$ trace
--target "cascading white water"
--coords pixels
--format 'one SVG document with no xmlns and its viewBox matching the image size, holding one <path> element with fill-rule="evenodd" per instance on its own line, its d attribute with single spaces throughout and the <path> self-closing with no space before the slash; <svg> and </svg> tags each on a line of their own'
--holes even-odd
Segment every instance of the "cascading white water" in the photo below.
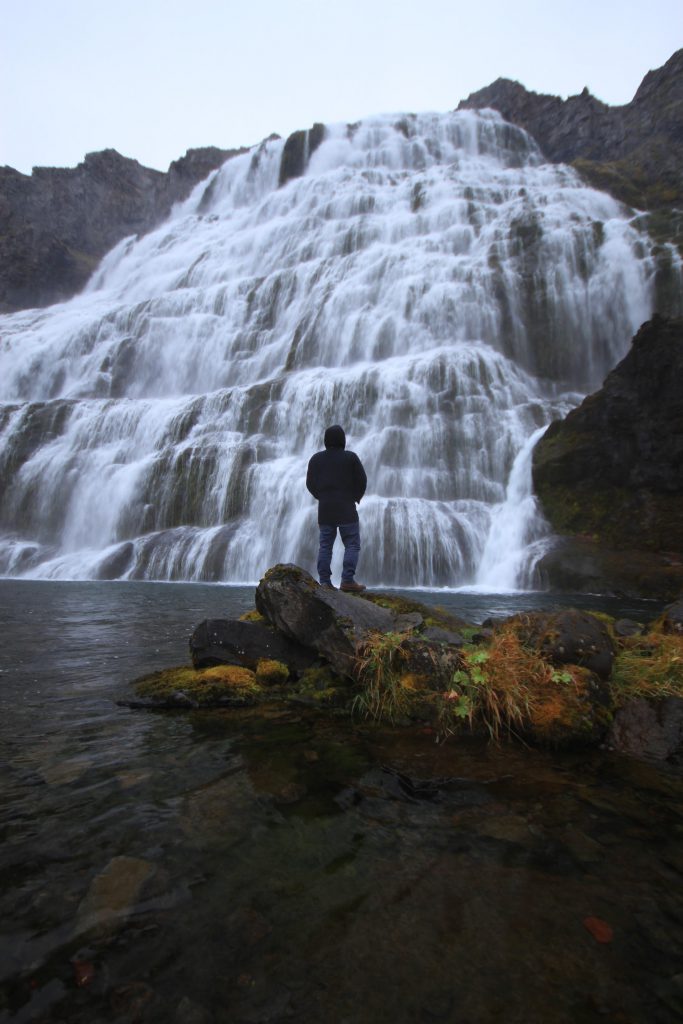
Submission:
<svg viewBox="0 0 683 1024">
<path fill-rule="evenodd" d="M 149 236 L 123 241 L 106 257 L 84 294 L 62 305 L 1 317 L 0 384 L 0 573 L 45 577 L 255 580 L 276 560 L 315 566 L 315 504 L 304 488 L 306 464 L 331 422 L 341 422 L 368 471 L 369 489 L 360 509 L 363 533 L 362 578 L 367 582 L 407 586 L 520 585 L 529 566 L 522 553 L 538 539 L 531 500 L 507 480 L 533 435 L 601 382 L 652 309 L 654 264 L 649 239 L 632 227 L 626 210 L 608 196 L 585 187 L 570 168 L 545 164 L 531 138 L 490 111 L 375 118 L 354 126 L 328 126 L 303 175 L 278 186 L 284 142 L 276 139 L 229 161 Z"/>
</svg>

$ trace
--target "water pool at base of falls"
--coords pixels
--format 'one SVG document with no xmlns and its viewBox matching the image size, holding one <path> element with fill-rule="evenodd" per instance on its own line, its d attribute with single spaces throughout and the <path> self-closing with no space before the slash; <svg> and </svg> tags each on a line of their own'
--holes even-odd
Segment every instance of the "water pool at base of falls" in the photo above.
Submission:
<svg viewBox="0 0 683 1024">
<path fill-rule="evenodd" d="M 2 890 L 0 1021 L 15 1024 L 286 1022 L 458 1022 L 541 1021 L 545 1024 L 670 1024 L 680 1007 L 681 873 L 680 837 L 683 778 L 675 766 L 638 764 L 603 751 L 566 753 L 462 740 L 435 745 L 433 734 L 289 710 L 141 713 L 115 706 L 139 674 L 187 660 L 187 635 L 203 617 L 237 616 L 252 604 L 251 588 L 135 583 L 68 583 L 0 580 L 0 613 L 5 624 L 0 676 L 3 705 L 0 821 Z M 420 595 L 473 619 L 538 606 L 539 595 Z M 651 619 L 658 608 L 609 604 L 607 611 Z"/>
</svg>

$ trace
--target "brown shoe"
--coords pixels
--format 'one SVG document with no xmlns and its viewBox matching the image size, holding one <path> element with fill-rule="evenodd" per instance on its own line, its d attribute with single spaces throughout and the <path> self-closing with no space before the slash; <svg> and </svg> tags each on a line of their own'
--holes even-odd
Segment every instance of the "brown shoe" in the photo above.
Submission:
<svg viewBox="0 0 683 1024">
<path fill-rule="evenodd" d="M 340 589 L 345 592 L 358 593 L 364 592 L 367 589 L 365 585 L 358 583 L 354 581 L 348 582 L 341 582 Z"/>
<path fill-rule="evenodd" d="M 337 588 L 333 586 L 334 585 L 330 582 L 326 582 L 324 583 L 320 583 L 320 586 L 325 589 L 327 589 L 336 590 Z"/>
</svg>

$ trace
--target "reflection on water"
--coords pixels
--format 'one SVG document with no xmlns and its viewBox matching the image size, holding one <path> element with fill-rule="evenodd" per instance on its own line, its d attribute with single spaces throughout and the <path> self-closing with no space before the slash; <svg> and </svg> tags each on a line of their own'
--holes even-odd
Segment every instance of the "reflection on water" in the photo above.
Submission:
<svg viewBox="0 0 683 1024">
<path fill-rule="evenodd" d="M 670 1022 L 681 1009 L 683 784 L 679 772 L 615 758 L 603 752 L 572 755 L 463 742 L 436 746 L 433 735 L 278 710 L 142 714 L 115 707 L 134 675 L 186 659 L 186 635 L 201 617 L 238 614 L 252 603 L 250 592 L 213 587 L 0 582 L 0 602 L 5 630 L 0 681 L 3 698 L 1 952 L 1 1021 L 260 1022 L 585 1022 Z M 606 923 L 599 940 L 584 922 L 592 917 Z"/>
</svg>

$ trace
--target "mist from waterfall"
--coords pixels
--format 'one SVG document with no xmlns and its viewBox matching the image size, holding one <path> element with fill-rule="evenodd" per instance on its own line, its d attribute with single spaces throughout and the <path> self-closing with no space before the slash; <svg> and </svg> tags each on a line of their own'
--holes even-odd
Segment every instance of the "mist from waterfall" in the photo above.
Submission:
<svg viewBox="0 0 683 1024">
<path fill-rule="evenodd" d="M 271 140 L 225 163 L 151 234 L 122 241 L 103 261 L 84 294 L 58 306 L 0 317 L 0 574 L 53 578 L 122 578 L 254 581 L 275 561 L 293 561 L 313 569 L 317 544 L 316 507 L 304 486 L 307 460 L 320 447 L 326 425 L 339 421 L 369 474 L 368 494 L 360 506 L 363 542 L 359 576 L 369 584 L 436 587 L 478 584 L 491 589 L 529 585 L 546 529 L 529 491 L 532 438 L 601 382 L 653 308 L 655 263 L 650 240 L 631 223 L 630 212 L 610 197 L 585 186 L 569 167 L 546 164 L 531 137 L 490 111 L 373 118 L 355 125 L 329 126 L 301 176 L 280 185 L 284 141 Z"/>
</svg>

